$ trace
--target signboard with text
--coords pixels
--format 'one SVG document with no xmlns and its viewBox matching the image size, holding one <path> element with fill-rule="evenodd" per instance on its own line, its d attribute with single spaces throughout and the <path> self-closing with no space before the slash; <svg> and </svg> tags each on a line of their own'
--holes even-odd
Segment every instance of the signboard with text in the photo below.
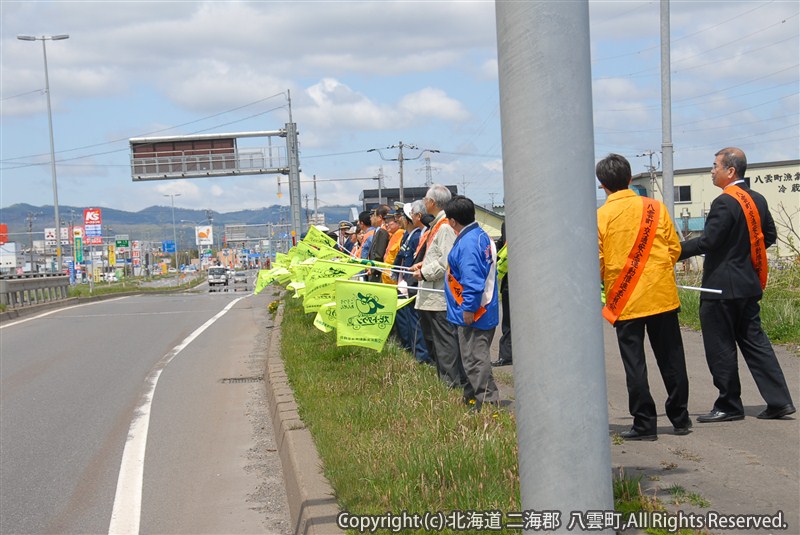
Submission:
<svg viewBox="0 0 800 535">
<path fill-rule="evenodd" d="M 101 209 L 97 208 L 88 208 L 84 210 L 84 223 L 85 235 L 88 237 L 97 237 L 102 236 L 102 222 Z"/>
</svg>

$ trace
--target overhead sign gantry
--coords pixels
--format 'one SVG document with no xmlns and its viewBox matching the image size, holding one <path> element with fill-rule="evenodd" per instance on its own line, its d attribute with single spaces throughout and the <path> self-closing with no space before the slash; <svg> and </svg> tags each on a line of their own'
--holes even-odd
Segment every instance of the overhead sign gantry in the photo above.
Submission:
<svg viewBox="0 0 800 535">
<path fill-rule="evenodd" d="M 297 152 L 297 131 L 295 123 L 287 123 L 283 130 L 249 132 L 130 138 L 131 160 L 131 174 L 133 182 L 144 181 L 268 174 L 287 174 L 290 186 L 290 202 L 293 230 L 299 235 L 301 231 L 301 214 L 299 175 L 299 160 Z M 239 138 L 267 137 L 267 147 L 240 148 L 237 142 Z M 285 143 L 272 144 L 275 137 L 286 139 Z"/>
</svg>

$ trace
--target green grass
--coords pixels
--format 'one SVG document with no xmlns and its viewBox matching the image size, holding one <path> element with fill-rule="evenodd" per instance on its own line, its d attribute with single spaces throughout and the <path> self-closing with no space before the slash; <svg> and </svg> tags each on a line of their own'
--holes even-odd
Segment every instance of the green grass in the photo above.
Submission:
<svg viewBox="0 0 800 535">
<path fill-rule="evenodd" d="M 143 287 L 140 283 L 147 282 L 161 278 L 166 278 L 169 276 L 159 276 L 150 278 L 132 277 L 128 277 L 116 282 L 96 282 L 90 290 L 90 284 L 81 284 L 69 286 L 69 297 L 86 297 L 119 293 L 132 292 L 144 292 L 151 293 L 165 292 L 188 289 L 196 286 L 207 280 L 203 277 L 187 277 L 184 283 L 174 286 L 152 287 Z"/>
<path fill-rule="evenodd" d="M 313 315 L 304 315 L 301 300 L 289 297 L 286 293 L 281 330 L 283 334 L 281 350 L 287 374 L 298 404 L 301 417 L 311 432 L 323 462 L 325 474 L 334 489 L 340 508 L 355 514 L 384 514 L 388 511 L 418 513 L 429 511 L 499 511 L 503 513 L 520 511 L 520 499 L 515 418 L 513 412 L 502 410 L 471 413 L 462 402 L 460 391 L 447 389 L 430 367 L 417 365 L 412 356 L 391 343 L 381 352 L 352 347 L 337 348 L 334 333 L 324 334 L 312 327 Z M 663 510 L 662 502 L 643 493 L 639 479 L 626 478 L 621 474 L 612 481 L 617 511 L 623 512 Z M 655 530 L 647 532 L 660 535 L 668 532 Z M 568 512 L 561 521 L 569 521 Z M 465 533 L 445 530 L 441 533 Z M 503 517 L 503 525 L 511 519 Z"/>
<path fill-rule="evenodd" d="M 795 346 L 800 345 L 800 263 L 780 269 L 771 269 L 766 290 L 760 303 L 761 307 L 761 318 L 763 327 L 770 340 L 774 343 L 789 344 Z M 699 312 L 700 293 L 696 291 L 679 289 L 681 304 L 680 322 L 684 325 L 700 331 Z M 679 275 L 678 284 L 693 286 L 700 286 L 700 274 Z"/>
<path fill-rule="evenodd" d="M 282 327 L 283 337 L 282 347 L 287 373 L 295 393 L 302 418 L 312 433 L 341 508 L 357 514 L 381 514 L 387 511 L 412 512 L 467 510 L 488 511 L 518 511 L 520 506 L 514 414 L 506 411 L 471 413 L 462 402 L 460 391 L 447 389 L 430 367 L 418 365 L 410 355 L 390 343 L 381 353 L 353 347 L 336 348 L 334 333 L 324 334 L 311 327 L 312 316 L 303 315 L 299 300 L 287 299 Z"/>
</svg>

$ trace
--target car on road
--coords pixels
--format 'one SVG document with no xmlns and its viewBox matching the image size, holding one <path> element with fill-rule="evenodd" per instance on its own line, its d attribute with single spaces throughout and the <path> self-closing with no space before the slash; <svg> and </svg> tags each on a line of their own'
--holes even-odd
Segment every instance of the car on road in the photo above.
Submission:
<svg viewBox="0 0 800 535">
<path fill-rule="evenodd" d="M 238 290 L 237 289 L 237 285 L 244 285 L 244 290 L 247 291 L 247 285 L 248 277 L 246 271 L 235 271 L 232 278 L 234 286 L 234 291 Z"/>
<path fill-rule="evenodd" d="M 209 268 L 208 273 L 208 278 L 209 292 L 214 291 L 215 287 L 218 289 L 221 287 L 227 291 L 228 287 L 228 280 L 227 269 L 219 266 Z"/>
</svg>

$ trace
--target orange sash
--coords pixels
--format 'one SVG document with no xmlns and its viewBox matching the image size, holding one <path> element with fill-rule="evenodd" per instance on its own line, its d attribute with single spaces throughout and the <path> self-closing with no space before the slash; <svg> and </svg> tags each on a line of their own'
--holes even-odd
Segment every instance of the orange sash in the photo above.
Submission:
<svg viewBox="0 0 800 535">
<path fill-rule="evenodd" d="M 415 257 L 418 255 L 422 247 L 426 244 L 427 240 L 427 236 L 430 231 L 430 229 L 425 229 L 422 233 L 416 249 L 415 252 Z"/>
<path fill-rule="evenodd" d="M 660 204 L 652 199 L 642 197 L 643 205 L 642 218 L 638 234 L 624 266 L 611 288 L 607 292 L 605 306 L 602 313 L 604 318 L 613 325 L 617 320 L 631 296 L 643 272 L 656 236 L 659 218 Z"/>
<path fill-rule="evenodd" d="M 762 290 L 766 288 L 768 272 L 767 256 L 760 215 L 750 195 L 743 189 L 737 185 L 730 185 L 724 189 L 723 193 L 730 195 L 738 201 L 745 215 L 750 238 L 751 254 L 751 260 L 754 268 L 759 278 Z"/>
<path fill-rule="evenodd" d="M 447 274 L 447 279 L 448 285 L 455 300 L 458 305 L 461 306 L 463 302 L 463 287 L 452 275 L 448 267 Z M 481 306 L 474 314 L 474 321 L 477 321 L 486 311 L 485 306 Z"/>
</svg>

